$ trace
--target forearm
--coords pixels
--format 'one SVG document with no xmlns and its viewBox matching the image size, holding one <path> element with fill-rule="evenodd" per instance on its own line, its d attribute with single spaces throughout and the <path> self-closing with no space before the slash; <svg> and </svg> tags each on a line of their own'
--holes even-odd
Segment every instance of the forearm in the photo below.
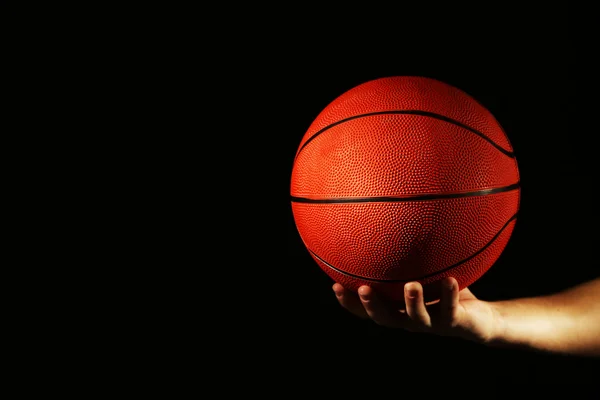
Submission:
<svg viewBox="0 0 600 400">
<path fill-rule="evenodd" d="M 553 295 L 502 301 L 491 303 L 497 317 L 496 329 L 491 341 L 490 345 L 523 347 L 538 350 L 564 354 L 572 354 L 588 356 L 600 356 L 600 278 Z"/>
</svg>

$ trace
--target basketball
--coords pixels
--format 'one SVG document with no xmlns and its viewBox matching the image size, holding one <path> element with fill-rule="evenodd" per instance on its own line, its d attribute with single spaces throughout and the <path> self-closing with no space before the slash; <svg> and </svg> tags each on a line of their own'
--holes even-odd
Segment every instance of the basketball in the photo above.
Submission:
<svg viewBox="0 0 600 400">
<path fill-rule="evenodd" d="M 301 139 L 293 161 L 290 188 L 292 213 L 299 235 L 312 259 L 332 280 L 355 292 L 362 285 L 367 285 L 389 300 L 403 302 L 405 282 L 418 281 L 423 285 L 426 302 L 439 299 L 439 281 L 448 276 L 456 278 L 461 289 L 469 286 L 486 273 L 502 254 L 514 230 L 520 199 L 520 185 L 517 161 L 506 133 L 491 112 L 463 90 L 432 78 L 415 76 L 392 76 L 368 81 L 350 89 L 336 98 L 317 115 Z"/>
</svg>

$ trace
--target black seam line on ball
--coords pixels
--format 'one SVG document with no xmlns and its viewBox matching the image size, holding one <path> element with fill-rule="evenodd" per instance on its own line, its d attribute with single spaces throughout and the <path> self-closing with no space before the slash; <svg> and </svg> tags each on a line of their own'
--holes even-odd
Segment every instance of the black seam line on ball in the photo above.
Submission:
<svg viewBox="0 0 600 400">
<path fill-rule="evenodd" d="M 368 197 L 351 197 L 337 198 L 315 199 L 301 197 L 291 196 L 291 201 L 295 203 L 330 204 L 335 203 L 358 203 L 381 202 L 398 202 L 421 201 L 445 199 L 470 197 L 488 195 L 510 191 L 519 189 L 520 185 L 519 182 L 508 186 L 467 192 L 426 194 L 418 195 L 392 196 Z"/>
<path fill-rule="evenodd" d="M 417 115 L 429 117 L 444 121 L 461 127 L 479 136 L 488 142 L 505 155 L 514 159 L 514 153 L 503 148 L 488 137 L 482 133 L 460 122 L 442 115 L 430 112 L 415 110 L 400 110 L 396 111 L 385 111 L 369 113 L 350 117 L 336 122 L 323 128 L 317 132 L 303 144 L 296 154 L 296 159 L 300 152 L 314 139 L 325 131 L 335 126 L 351 120 L 375 115 L 394 114 L 402 114 Z"/>
<path fill-rule="evenodd" d="M 511 221 L 516 220 L 517 213 L 512 216 L 492 239 L 484 246 L 482 248 L 465 259 L 457 263 L 436 272 L 416 278 L 404 279 L 375 279 L 349 273 L 341 270 L 328 263 L 312 251 L 309 249 L 310 253 L 330 268 L 344 275 L 355 278 L 361 279 L 366 281 L 386 283 L 404 282 L 415 281 L 438 275 L 458 267 L 472 259 L 487 249 L 501 234 L 511 222 Z"/>
</svg>

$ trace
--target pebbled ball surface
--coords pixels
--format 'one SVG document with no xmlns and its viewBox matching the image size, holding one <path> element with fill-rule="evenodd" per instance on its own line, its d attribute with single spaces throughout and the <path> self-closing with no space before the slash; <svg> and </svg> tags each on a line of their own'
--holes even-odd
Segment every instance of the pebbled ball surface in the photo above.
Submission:
<svg viewBox="0 0 600 400">
<path fill-rule="evenodd" d="M 435 284 L 445 276 L 454 276 L 462 289 L 479 279 L 496 261 L 502 253 L 514 229 L 520 199 L 519 172 L 513 150 L 505 133 L 492 114 L 466 93 L 442 82 L 424 77 L 389 77 L 367 82 L 352 89 L 337 98 L 320 113 L 302 138 L 293 165 L 290 188 L 293 216 L 301 238 L 316 263 L 332 279 L 353 290 L 366 283 L 393 300 L 403 300 L 403 284 L 414 279 L 424 284 L 427 299 L 436 299 Z"/>
</svg>

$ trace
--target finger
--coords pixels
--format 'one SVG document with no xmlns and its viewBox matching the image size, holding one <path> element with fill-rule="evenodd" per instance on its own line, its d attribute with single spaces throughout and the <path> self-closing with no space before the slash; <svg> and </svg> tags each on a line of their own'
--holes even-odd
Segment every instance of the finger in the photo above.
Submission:
<svg viewBox="0 0 600 400">
<path fill-rule="evenodd" d="M 406 328 L 410 321 L 406 315 L 402 314 L 388 302 L 377 295 L 373 289 L 367 286 L 361 286 L 358 290 L 359 297 L 362 304 L 363 308 L 372 320 L 379 325 L 394 328 Z"/>
<path fill-rule="evenodd" d="M 457 314 L 459 303 L 459 296 L 458 283 L 455 278 L 450 277 L 444 279 L 441 284 L 442 288 L 439 309 L 439 324 L 445 327 L 453 326 Z"/>
<path fill-rule="evenodd" d="M 351 291 L 346 289 L 339 283 L 335 283 L 332 288 L 338 301 L 342 307 L 349 311 L 353 314 L 361 318 L 369 318 L 357 294 Z"/>
<path fill-rule="evenodd" d="M 422 285 L 418 282 L 409 282 L 404 287 L 405 293 L 406 311 L 409 316 L 420 328 L 425 329 L 431 327 L 431 322 L 429 314 L 425 306 Z"/>
</svg>

